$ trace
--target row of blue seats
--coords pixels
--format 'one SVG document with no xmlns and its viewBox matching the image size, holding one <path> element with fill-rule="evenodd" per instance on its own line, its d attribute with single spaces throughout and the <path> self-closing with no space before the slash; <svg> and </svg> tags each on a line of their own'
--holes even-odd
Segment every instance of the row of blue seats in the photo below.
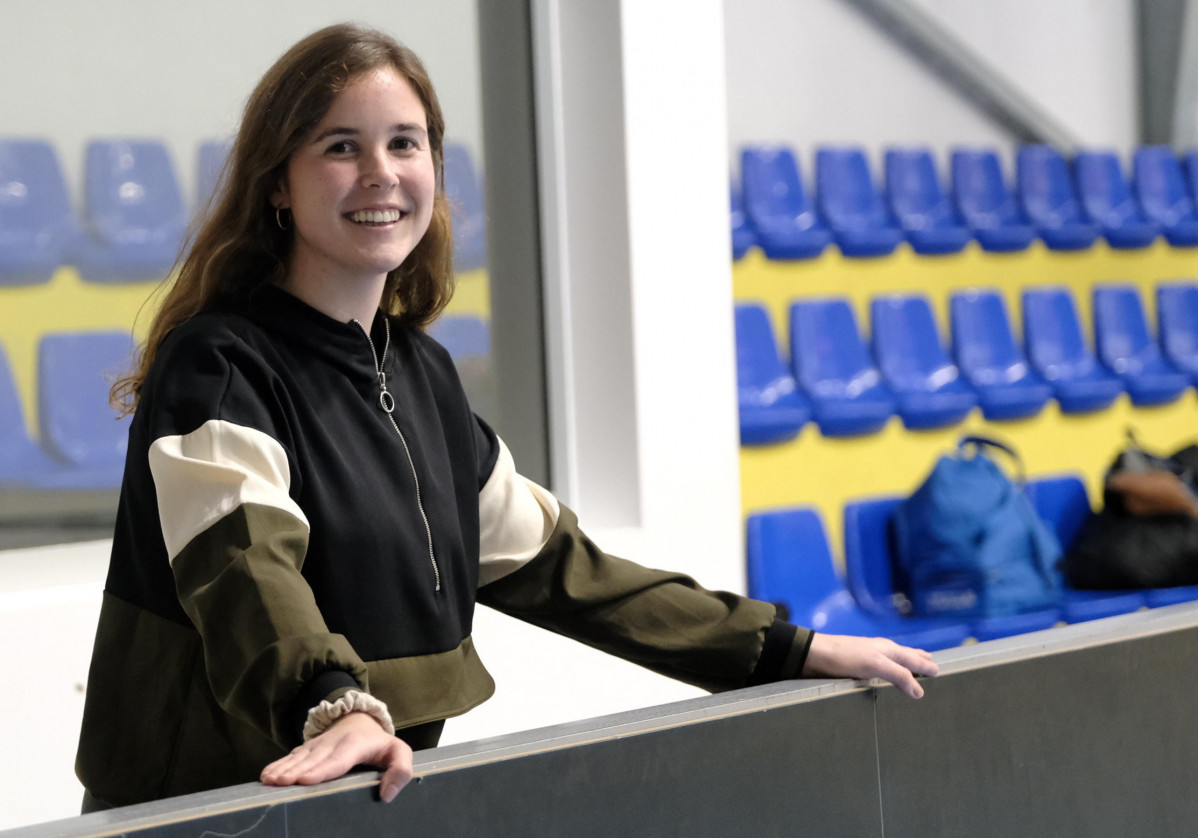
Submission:
<svg viewBox="0 0 1198 838">
<path fill-rule="evenodd" d="M 929 650 L 952 648 L 971 638 L 981 641 L 1050 628 L 1062 622 L 1074 623 L 1198 599 L 1198 586 L 1128 591 L 1081 591 L 1064 587 L 1056 607 L 1018 615 L 965 621 L 949 618 L 910 617 L 904 576 L 893 552 L 890 521 L 901 495 L 852 501 L 844 506 L 844 577 L 837 571 L 819 512 L 807 507 L 780 509 L 751 515 L 746 522 L 749 596 L 783 605 L 793 621 L 823 632 L 861 636 L 881 636 Z M 1028 481 L 1026 489 L 1039 515 L 1052 527 L 1064 549 L 1075 541 L 1091 508 L 1082 479 L 1072 474 Z"/>
<path fill-rule="evenodd" d="M 1093 318 L 1096 352 L 1092 351 L 1070 290 L 1062 287 L 1028 287 L 1022 294 L 1023 348 L 1015 338 L 1001 293 L 977 288 L 953 293 L 950 303 L 951 351 L 942 343 L 928 297 L 918 293 L 881 295 L 871 300 L 871 335 L 868 344 L 859 331 L 851 303 L 841 296 L 798 299 L 790 308 L 789 364 L 780 356 L 766 310 L 755 303 L 738 304 L 735 312 L 741 444 L 750 446 L 791 440 L 813 418 L 824 436 L 851 436 L 876 432 L 896 413 L 910 430 L 958 424 L 976 406 L 988 420 L 1013 420 L 1035 415 L 1054 396 L 1065 413 L 1100 411 L 1125 391 L 1136 405 L 1164 404 L 1179 399 L 1189 385 L 1198 383 L 1198 285 L 1191 281 L 1162 282 L 1156 287 L 1159 340 L 1150 329 L 1137 285 L 1103 282 L 1093 287 Z"/>
<path fill-rule="evenodd" d="M 193 213 L 203 210 L 217 185 L 229 150 L 229 142 L 212 140 L 199 145 L 195 166 L 196 206 L 186 207 L 169 152 L 163 143 L 151 140 L 93 140 L 86 148 L 84 164 L 84 194 L 77 215 L 53 146 L 45 140 L 0 139 L 0 286 L 46 282 L 60 265 L 76 264 L 85 280 L 96 282 L 144 281 L 163 277 L 175 263 Z M 458 270 L 474 270 L 486 264 L 485 231 L 482 185 L 467 147 L 449 142 L 445 147 L 445 189 L 456 210 L 454 219 L 455 261 Z"/>
<path fill-rule="evenodd" d="M 741 155 L 741 189 L 732 189 L 732 239 L 735 259 L 757 244 L 770 259 L 797 259 L 817 257 L 833 240 L 847 256 L 877 256 L 891 253 L 904 238 L 918 254 L 956 253 L 975 238 L 983 249 L 1001 252 L 1026 249 L 1037 235 L 1052 250 L 1088 249 L 1100 235 L 1116 248 L 1143 248 L 1162 235 L 1174 246 L 1198 246 L 1198 150 L 1180 157 L 1168 146 L 1145 146 L 1135 151 L 1130 182 L 1115 151 L 1082 150 L 1068 160 L 1056 149 L 1043 145 L 1024 145 L 1017 150 L 1015 188 L 1007 185 L 998 153 L 990 148 L 962 148 L 951 152 L 951 187 L 943 189 L 929 148 L 890 148 L 885 154 L 883 188 L 876 188 L 864 150 L 858 147 L 819 147 L 815 157 L 816 199 L 809 201 L 794 153 L 785 146 L 744 148 Z"/>
<path fill-rule="evenodd" d="M 6 354 L 0 345 L 0 486 L 42 489 L 109 489 L 120 485 L 127 445 L 128 416 L 119 420 L 107 400 L 113 378 L 129 368 L 134 345 L 131 335 L 124 332 L 47 333 L 39 341 L 36 378 L 39 430 L 36 443 L 27 432 L 18 393 Z M 430 333 L 447 348 L 455 361 L 488 358 L 491 349 L 488 323 L 475 316 L 443 316 L 430 327 Z"/>
</svg>

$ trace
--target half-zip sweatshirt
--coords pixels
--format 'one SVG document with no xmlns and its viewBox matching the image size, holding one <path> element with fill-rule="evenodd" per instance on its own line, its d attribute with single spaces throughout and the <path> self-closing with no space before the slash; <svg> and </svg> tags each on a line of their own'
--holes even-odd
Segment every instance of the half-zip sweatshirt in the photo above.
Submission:
<svg viewBox="0 0 1198 838">
<path fill-rule="evenodd" d="M 144 383 L 134 422 L 87 693 L 77 770 L 84 785 L 99 799 L 120 805 L 254 780 L 264 766 L 297 745 L 309 709 L 355 688 L 385 702 L 397 728 L 416 748 L 436 745 L 428 724 L 465 712 L 490 697 L 494 683 L 474 651 L 470 629 L 476 600 L 708 690 L 726 689 L 798 675 L 812 635 L 775 619 L 774 606 L 703 589 L 687 576 L 648 569 L 601 553 L 578 528 L 574 514 L 516 472 L 503 442 L 470 410 L 448 353 L 428 336 L 379 313 L 369 328 L 337 321 L 270 285 L 239 309 L 197 314 L 166 338 Z M 380 399 L 381 372 L 394 407 L 389 415 Z"/>
</svg>

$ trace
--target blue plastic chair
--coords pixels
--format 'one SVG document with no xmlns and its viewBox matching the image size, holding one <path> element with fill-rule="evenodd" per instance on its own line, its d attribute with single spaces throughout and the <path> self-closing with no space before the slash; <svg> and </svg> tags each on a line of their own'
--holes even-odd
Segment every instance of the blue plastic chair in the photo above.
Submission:
<svg viewBox="0 0 1198 838">
<path fill-rule="evenodd" d="M 1052 387 L 1032 369 L 1014 339 L 1003 299 L 995 290 L 971 290 L 954 294 L 950 303 L 952 341 L 955 363 L 978 395 L 983 414 L 989 420 L 1006 420 L 1023 418 L 1037 414 L 1052 396 Z"/>
<path fill-rule="evenodd" d="M 1117 248 L 1140 248 L 1149 246 L 1160 232 L 1158 225 L 1147 218 L 1133 196 L 1117 155 L 1112 151 L 1086 151 L 1077 153 L 1073 162 L 1076 183 L 1082 206 L 1089 221 L 1100 229 L 1109 244 Z"/>
<path fill-rule="evenodd" d="M 973 237 L 958 217 L 940 184 L 931 153 L 927 148 L 898 149 L 892 147 L 885 154 L 885 188 L 890 209 L 915 251 L 922 254 L 946 254 L 960 252 Z"/>
<path fill-rule="evenodd" d="M 67 188 L 56 154 L 49 143 L 41 140 L 0 140 L 0 286 L 34 284 L 48 281 L 60 265 L 67 264 L 79 239 L 79 230 L 69 198 Z"/>
<path fill-rule="evenodd" d="M 811 416 L 811 409 L 806 399 L 797 389 L 796 382 L 781 360 L 767 313 L 761 306 L 750 304 L 736 305 L 735 318 L 740 436 L 742 445 L 759 445 L 777 443 L 794 438 Z"/>
<path fill-rule="evenodd" d="M 1185 182 L 1180 161 L 1170 146 L 1143 146 L 1135 152 L 1133 159 L 1133 181 L 1139 202 L 1147 217 L 1159 224 L 1166 239 L 1173 246 L 1198 246 L 1198 212 Z"/>
<path fill-rule="evenodd" d="M 428 333 L 447 350 L 454 361 L 469 359 L 485 359 L 490 357 L 490 336 L 488 322 L 479 317 L 470 315 L 444 315 L 435 321 L 428 329 Z"/>
<path fill-rule="evenodd" d="M 1075 250 L 1089 248 L 1097 238 L 1098 230 L 1084 220 L 1065 159 L 1056 149 L 1043 145 L 1024 145 L 1017 152 L 1017 189 L 1024 212 L 1048 247 L 1057 250 Z"/>
<path fill-rule="evenodd" d="M 88 144 L 85 161 L 85 225 L 90 235 L 80 248 L 78 266 L 84 279 L 95 282 L 143 281 L 163 278 L 172 268 L 182 245 L 188 218 L 174 169 L 165 146 L 157 141 L 96 140 Z"/>
<path fill-rule="evenodd" d="M 749 147 L 741 151 L 741 171 L 744 207 L 749 224 L 756 234 L 757 242 L 770 259 L 795 259 L 812 258 L 821 254 L 832 240 L 832 234 L 818 217 L 804 190 L 797 162 L 792 151 L 784 147 Z"/>
<path fill-rule="evenodd" d="M 483 187 L 469 150 L 462 144 L 446 142 L 444 146 L 444 173 L 445 193 L 453 211 L 454 267 L 457 272 L 476 270 L 485 266 L 487 257 L 486 222 Z"/>
<path fill-rule="evenodd" d="M 909 607 L 909 599 L 902 593 L 908 585 L 894 552 L 890 524 L 895 508 L 904 498 L 897 496 L 866 499 L 847 503 L 844 509 L 845 562 L 849 589 L 863 608 L 872 613 L 896 615 Z M 970 634 L 980 641 L 994 639 L 1051 628 L 1060 621 L 1060 612 L 1056 609 L 1045 609 L 1026 613 L 1001 617 L 975 619 L 968 623 Z"/>
<path fill-rule="evenodd" d="M 871 176 L 864 151 L 855 147 L 823 147 L 817 150 L 816 164 L 817 176 L 817 203 L 821 216 L 830 229 L 840 249 L 845 255 L 866 257 L 886 255 L 892 252 L 903 239 L 902 233 L 891 219 Z"/>
<path fill-rule="evenodd" d="M 1191 280 L 1159 283 L 1156 290 L 1157 302 L 1158 329 L 1161 347 L 1165 356 L 1174 366 L 1190 375 L 1192 382 L 1198 384 L 1198 284 Z"/>
<path fill-rule="evenodd" d="M 1027 356 L 1035 370 L 1050 383 L 1062 411 L 1068 413 L 1083 413 L 1106 409 L 1124 390 L 1124 382 L 1099 363 L 1087 343 L 1072 295 L 1065 287 L 1027 288 L 1022 296 L 1023 331 Z"/>
<path fill-rule="evenodd" d="M 860 636 L 883 636 L 904 644 L 933 651 L 958 646 L 968 638 L 968 628 L 965 624 L 877 615 L 864 611 L 848 591 L 836 571 L 821 519 L 815 509 L 792 508 L 755 514 L 749 517 L 746 524 L 749 595 L 753 598 L 785 606 L 791 621 L 822 632 Z"/>
<path fill-rule="evenodd" d="M 1150 332 L 1137 287 L 1131 284 L 1106 283 L 1093 286 L 1093 306 L 1097 354 L 1101 361 L 1121 377 L 1134 405 L 1156 405 L 1174 401 L 1182 395 L 1190 382 L 1188 376 L 1165 359 L 1156 340 Z"/>
<path fill-rule="evenodd" d="M 1012 192 L 1006 184 L 998 155 L 993 149 L 957 149 L 952 152 L 952 194 L 957 211 L 984 250 L 995 252 L 1007 252 L 1027 249 L 1035 237 L 1035 231 L 1023 214 Z"/>
<path fill-rule="evenodd" d="M 69 465 L 70 469 L 40 482 L 46 488 L 114 488 L 120 485 L 127 451 L 129 416 L 119 418 L 107 401 L 112 379 L 129 368 L 134 348 L 132 337 L 124 332 L 49 333 L 40 340 L 38 359 L 38 391 L 40 435 L 43 448 Z"/>
<path fill-rule="evenodd" d="M 47 456 L 29 436 L 24 420 L 20 399 L 5 351 L 0 346 L 0 486 L 7 487 L 30 488 L 39 487 L 42 483 L 63 470 L 64 464 Z"/>
<path fill-rule="evenodd" d="M 743 196 L 733 185 L 730 190 L 730 219 L 733 259 L 738 260 L 744 257 L 750 248 L 757 244 L 757 236 L 749 221 L 744 205 Z"/>
<path fill-rule="evenodd" d="M 1027 494 L 1040 517 L 1051 526 L 1063 550 L 1067 551 L 1076 540 L 1087 518 L 1091 513 L 1091 507 L 1084 484 L 1076 474 L 1030 479 L 1025 486 Z M 1142 591 L 1095 591 L 1074 589 L 1064 586 L 1061 604 L 1062 618 L 1068 623 L 1075 623 L 1133 612 L 1147 606 L 1146 594 Z"/>
<path fill-rule="evenodd" d="M 959 423 L 978 403 L 978 396 L 963 380 L 942 344 L 928 299 L 921 295 L 892 294 L 875 297 L 871 302 L 872 341 L 873 351 L 884 380 L 897 399 L 897 411 L 908 429 L 938 428 Z"/>
<path fill-rule="evenodd" d="M 197 150 L 195 176 L 195 213 L 204 212 L 216 194 L 224 174 L 224 169 L 232 148 L 232 141 L 214 139 L 202 142 Z"/>
<path fill-rule="evenodd" d="M 842 298 L 806 298 L 793 303 L 790 312 L 790 341 L 792 366 L 802 390 L 811 398 L 813 415 L 823 435 L 833 437 L 863 435 L 879 431 L 896 411 L 895 396 L 884 384 L 865 343 L 860 336 L 853 311 L 848 301 Z"/>
</svg>

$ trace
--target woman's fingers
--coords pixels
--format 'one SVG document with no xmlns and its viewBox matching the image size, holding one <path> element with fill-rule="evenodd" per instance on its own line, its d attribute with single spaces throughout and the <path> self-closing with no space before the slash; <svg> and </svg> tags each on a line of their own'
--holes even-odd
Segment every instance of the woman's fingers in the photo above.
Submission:
<svg viewBox="0 0 1198 838">
<path fill-rule="evenodd" d="M 884 638 L 867 638 L 821 634 L 817 633 L 811 643 L 803 674 L 862 679 L 879 678 L 888 681 L 912 698 L 921 698 L 925 692 L 916 679 L 915 675 L 934 676 L 940 671 L 928 652 L 900 645 Z"/>
</svg>

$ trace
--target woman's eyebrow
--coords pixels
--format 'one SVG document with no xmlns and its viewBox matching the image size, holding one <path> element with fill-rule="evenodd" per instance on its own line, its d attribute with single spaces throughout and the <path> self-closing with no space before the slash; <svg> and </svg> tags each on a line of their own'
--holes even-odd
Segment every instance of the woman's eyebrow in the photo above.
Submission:
<svg viewBox="0 0 1198 838">
<path fill-rule="evenodd" d="M 347 127 L 330 127 L 317 135 L 312 141 L 314 144 L 319 143 L 333 136 L 356 136 L 361 133 L 359 129 Z M 427 134 L 427 129 L 422 125 L 418 123 L 400 123 L 392 126 L 392 130 L 399 133 L 416 132 L 423 134 Z"/>
</svg>

